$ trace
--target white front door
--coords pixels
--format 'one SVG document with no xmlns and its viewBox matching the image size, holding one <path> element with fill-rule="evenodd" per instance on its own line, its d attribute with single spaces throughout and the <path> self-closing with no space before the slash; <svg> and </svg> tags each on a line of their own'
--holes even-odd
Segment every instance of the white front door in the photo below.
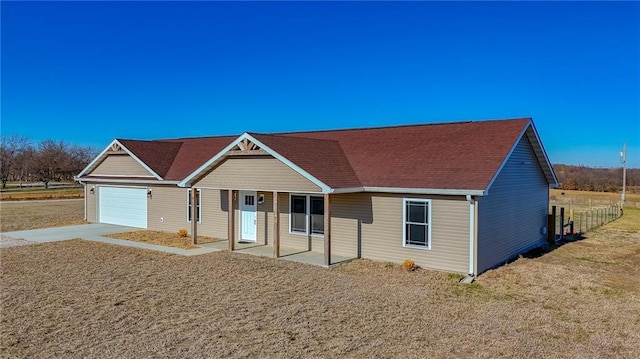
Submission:
<svg viewBox="0 0 640 359">
<path fill-rule="evenodd" d="M 249 241 L 256 242 L 257 222 L 257 193 L 249 191 L 240 191 L 240 208 L 241 214 L 240 218 L 241 224 L 240 223 L 241 230 L 240 241 Z"/>
</svg>

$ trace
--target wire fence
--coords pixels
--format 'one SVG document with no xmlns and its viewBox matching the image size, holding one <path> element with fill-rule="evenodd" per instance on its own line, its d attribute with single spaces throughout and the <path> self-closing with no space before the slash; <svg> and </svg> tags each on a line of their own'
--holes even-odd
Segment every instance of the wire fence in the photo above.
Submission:
<svg viewBox="0 0 640 359">
<path fill-rule="evenodd" d="M 589 209 L 585 209 L 577 211 L 564 212 L 564 208 L 560 206 L 560 213 L 556 212 L 554 223 L 556 237 L 562 238 L 566 235 L 571 235 L 582 234 L 596 228 L 608 223 L 618 218 L 622 215 L 622 211 L 619 205 L 615 205 L 595 207 Z"/>
</svg>

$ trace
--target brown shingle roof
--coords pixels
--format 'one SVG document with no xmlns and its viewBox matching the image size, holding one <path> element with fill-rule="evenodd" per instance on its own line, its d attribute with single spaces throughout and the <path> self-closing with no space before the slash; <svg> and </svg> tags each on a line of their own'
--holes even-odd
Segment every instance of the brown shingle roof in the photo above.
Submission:
<svg viewBox="0 0 640 359">
<path fill-rule="evenodd" d="M 118 139 L 118 141 L 155 172 L 165 180 L 179 181 L 183 179 L 212 157 L 235 139 L 238 136 L 223 136 L 219 137 L 211 137 L 193 138 L 173 139 L 146 141 Z"/>
<path fill-rule="evenodd" d="M 219 137 L 187 138 L 184 139 L 168 140 L 165 141 L 174 141 L 182 143 L 181 149 L 177 154 L 167 174 L 165 179 L 170 180 L 182 180 L 215 155 L 237 138 L 237 136 L 223 136 Z"/>
<path fill-rule="evenodd" d="M 250 135 L 269 148 L 332 188 L 367 187 L 380 187 L 430 189 L 485 190 L 515 144 L 530 122 L 529 118 L 518 119 L 448 123 L 359 129 Z M 182 181 L 235 140 L 237 136 L 189 138 L 151 141 L 118 140 L 128 149 L 157 173 L 166 180 Z"/>
<path fill-rule="evenodd" d="M 116 139 L 144 163 L 161 177 L 165 177 L 181 147 L 181 143 L 177 142 L 157 141 L 144 141 L 121 139 Z"/>
<path fill-rule="evenodd" d="M 360 182 L 353 169 L 349 161 L 345 155 L 338 141 L 327 139 L 312 139 L 301 137 L 294 137 L 274 135 L 254 134 L 250 134 L 255 138 L 287 159 L 311 174 L 320 181 L 333 188 L 357 187 L 361 186 Z"/>
<path fill-rule="evenodd" d="M 313 139 L 330 139 L 339 143 L 361 184 L 367 187 L 423 188 L 434 189 L 485 189 L 528 124 L 529 118 L 520 119 L 432 124 L 362 129 L 289 133 L 277 135 L 283 137 L 299 137 Z M 319 173 L 327 167 L 320 162 L 317 167 L 308 169 L 311 174 Z"/>
</svg>

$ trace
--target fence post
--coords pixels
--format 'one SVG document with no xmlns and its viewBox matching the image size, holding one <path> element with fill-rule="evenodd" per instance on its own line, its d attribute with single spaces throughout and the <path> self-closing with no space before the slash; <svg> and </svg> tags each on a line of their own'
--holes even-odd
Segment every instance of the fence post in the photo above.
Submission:
<svg viewBox="0 0 640 359">
<path fill-rule="evenodd" d="M 564 207 L 561 207 L 560 210 L 560 238 L 561 240 L 564 239 Z"/>
<path fill-rule="evenodd" d="M 547 242 L 551 245 L 555 244 L 555 231 L 556 209 L 556 205 L 552 206 L 552 213 L 548 215 L 548 219 Z"/>
</svg>

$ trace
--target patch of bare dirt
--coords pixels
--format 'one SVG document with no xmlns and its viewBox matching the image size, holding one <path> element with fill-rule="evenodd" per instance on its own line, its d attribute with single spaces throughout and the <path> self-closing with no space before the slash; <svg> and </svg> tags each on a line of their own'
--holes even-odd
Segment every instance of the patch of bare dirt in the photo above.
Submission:
<svg viewBox="0 0 640 359">
<path fill-rule="evenodd" d="M 0 248 L 7 248 L 20 246 L 36 244 L 36 242 L 33 242 L 29 241 L 19 238 L 15 238 L 2 234 L 0 234 Z"/>
<path fill-rule="evenodd" d="M 183 237 L 179 236 L 175 233 L 171 233 L 158 231 L 142 230 L 140 231 L 135 231 L 112 234 L 104 235 L 107 237 L 118 239 L 134 241 L 165 246 L 187 249 L 201 248 L 197 245 L 192 244 L 191 237 Z M 197 243 L 199 244 L 210 243 L 220 241 L 220 239 L 204 236 L 197 236 Z"/>
</svg>

